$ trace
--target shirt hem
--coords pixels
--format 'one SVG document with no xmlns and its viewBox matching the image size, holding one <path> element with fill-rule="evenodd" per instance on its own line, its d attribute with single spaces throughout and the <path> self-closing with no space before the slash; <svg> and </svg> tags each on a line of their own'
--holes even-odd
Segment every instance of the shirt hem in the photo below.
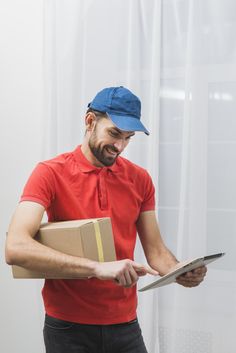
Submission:
<svg viewBox="0 0 236 353">
<path fill-rule="evenodd" d="M 98 325 L 110 325 L 127 323 L 136 319 L 137 315 L 136 311 L 128 316 L 124 316 L 115 318 L 107 318 L 103 320 L 100 316 L 99 320 L 95 320 L 93 316 L 93 318 L 86 318 L 82 317 L 76 318 L 73 316 L 69 315 L 65 315 L 61 313 L 51 311 L 47 310 L 46 313 L 48 315 L 58 319 L 75 323 L 79 324 Z"/>
</svg>

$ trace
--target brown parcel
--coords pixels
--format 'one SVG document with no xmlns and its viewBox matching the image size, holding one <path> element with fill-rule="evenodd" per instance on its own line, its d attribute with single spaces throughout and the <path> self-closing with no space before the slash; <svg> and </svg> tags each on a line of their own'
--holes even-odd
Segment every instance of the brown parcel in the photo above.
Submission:
<svg viewBox="0 0 236 353">
<path fill-rule="evenodd" d="M 90 219 L 56 222 L 42 224 L 38 232 L 35 237 L 36 240 L 45 245 L 59 251 L 69 255 L 89 258 L 89 259 L 102 262 L 103 261 L 116 261 L 116 255 L 110 218 L 98 218 L 96 219 Z M 19 266 L 12 265 L 13 278 L 62 278 L 59 276 L 45 276 L 45 274 L 29 270 Z"/>
</svg>

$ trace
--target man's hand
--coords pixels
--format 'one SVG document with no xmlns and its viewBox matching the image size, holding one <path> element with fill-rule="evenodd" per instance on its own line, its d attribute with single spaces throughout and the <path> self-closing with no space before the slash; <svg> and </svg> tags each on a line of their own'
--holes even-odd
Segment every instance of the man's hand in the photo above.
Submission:
<svg viewBox="0 0 236 353">
<path fill-rule="evenodd" d="M 135 285 L 141 275 L 142 276 L 149 274 L 154 275 L 158 275 L 158 272 L 147 266 L 140 264 L 128 259 L 117 261 L 111 262 L 107 262 L 97 263 L 95 270 L 95 277 L 102 280 L 112 280 L 119 285 L 125 287 L 131 287 Z"/>
<path fill-rule="evenodd" d="M 202 266 L 200 267 L 181 275 L 182 276 L 177 277 L 176 282 L 181 285 L 185 287 L 194 287 L 199 285 L 203 280 L 205 276 L 207 271 L 207 267 L 206 266 Z"/>
</svg>

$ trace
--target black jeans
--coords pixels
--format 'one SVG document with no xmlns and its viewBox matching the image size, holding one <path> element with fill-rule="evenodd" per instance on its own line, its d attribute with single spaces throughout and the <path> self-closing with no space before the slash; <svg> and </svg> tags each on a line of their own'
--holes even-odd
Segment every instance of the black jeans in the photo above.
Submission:
<svg viewBox="0 0 236 353">
<path fill-rule="evenodd" d="M 79 324 L 61 320 L 45 315 L 44 334 L 44 340 L 46 349 L 46 353 L 147 353 L 143 340 L 140 328 L 137 319 L 128 323 L 111 325 L 91 325 Z"/>
</svg>

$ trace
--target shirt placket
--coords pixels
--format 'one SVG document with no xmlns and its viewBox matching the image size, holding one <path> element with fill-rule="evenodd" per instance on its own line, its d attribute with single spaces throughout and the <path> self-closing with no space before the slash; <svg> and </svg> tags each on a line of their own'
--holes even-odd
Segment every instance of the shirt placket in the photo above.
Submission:
<svg viewBox="0 0 236 353">
<path fill-rule="evenodd" d="M 106 184 L 107 170 L 105 167 L 104 170 L 103 168 L 99 174 L 99 201 L 101 209 L 101 210 L 105 210 L 108 209 L 108 205 L 107 190 Z"/>
</svg>

